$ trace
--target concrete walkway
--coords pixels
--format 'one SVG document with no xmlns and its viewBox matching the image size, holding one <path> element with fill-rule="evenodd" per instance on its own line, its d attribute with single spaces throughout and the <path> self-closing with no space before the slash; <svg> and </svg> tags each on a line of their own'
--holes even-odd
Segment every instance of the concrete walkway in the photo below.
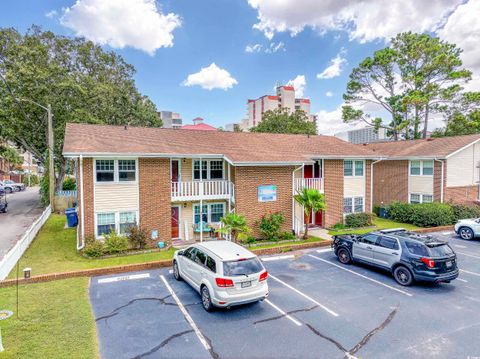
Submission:
<svg viewBox="0 0 480 359">
<path fill-rule="evenodd" d="M 30 187 L 24 191 L 7 194 L 8 208 L 8 213 L 0 213 L 0 261 L 22 236 L 31 225 L 43 212 L 43 208 L 40 202 L 39 187 Z"/>
<path fill-rule="evenodd" d="M 312 236 L 325 239 L 332 240 L 332 236 L 328 234 L 328 230 L 323 228 L 309 228 L 308 233 L 311 237 Z"/>
</svg>

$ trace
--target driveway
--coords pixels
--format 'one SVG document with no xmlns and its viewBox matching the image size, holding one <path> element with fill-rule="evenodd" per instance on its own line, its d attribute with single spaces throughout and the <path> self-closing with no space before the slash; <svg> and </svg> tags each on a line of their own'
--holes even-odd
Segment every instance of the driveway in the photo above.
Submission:
<svg viewBox="0 0 480 359">
<path fill-rule="evenodd" d="M 199 295 L 184 282 L 176 282 L 169 268 L 124 274 L 91 278 L 90 297 L 95 315 L 102 358 L 339 358 L 466 358 L 480 357 L 480 342 L 478 338 L 480 327 L 480 260 L 480 241 L 465 243 L 449 233 L 439 234 L 451 242 L 458 255 L 459 266 L 462 270 L 460 277 L 449 284 L 419 284 L 406 288 L 399 286 L 388 273 L 357 265 L 341 266 L 330 249 L 320 249 L 262 259 L 270 275 L 268 280 L 270 291 L 268 299 L 263 302 L 207 313 L 202 308 Z"/>
<path fill-rule="evenodd" d="M 43 211 L 43 208 L 40 203 L 39 187 L 30 187 L 24 191 L 7 194 L 8 206 L 8 211 L 6 214 L 0 213 L 0 261 L 14 244 L 19 240 L 34 221 L 40 216 Z"/>
</svg>

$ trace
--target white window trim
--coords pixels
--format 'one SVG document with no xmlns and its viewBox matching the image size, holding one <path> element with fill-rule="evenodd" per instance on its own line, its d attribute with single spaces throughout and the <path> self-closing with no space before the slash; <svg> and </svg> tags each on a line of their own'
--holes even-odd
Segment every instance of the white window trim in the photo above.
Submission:
<svg viewBox="0 0 480 359">
<path fill-rule="evenodd" d="M 365 196 L 356 196 L 352 197 L 345 197 L 343 198 L 344 200 L 349 198 L 352 199 L 352 204 L 351 206 L 352 212 L 343 212 L 344 216 L 351 214 L 360 213 L 366 212 L 365 211 Z M 359 199 L 357 198 L 362 198 L 362 211 L 360 212 L 355 212 L 355 199 Z M 342 208 L 344 207 L 343 205 Z"/>
<path fill-rule="evenodd" d="M 199 161 L 200 163 L 200 159 L 192 159 L 192 181 L 202 181 L 206 180 L 210 181 L 221 181 L 226 180 L 225 175 L 225 161 L 222 159 L 202 159 L 201 161 L 203 161 L 207 162 L 207 178 L 197 179 L 196 180 L 194 175 L 195 169 L 195 162 Z M 213 161 L 222 161 L 222 178 L 220 179 L 211 179 L 210 176 L 210 162 Z M 202 171 L 201 168 L 201 163 L 200 166 L 200 171 Z"/>
<path fill-rule="evenodd" d="M 366 166 L 365 160 L 351 159 L 347 159 L 344 159 L 344 177 L 347 178 L 362 178 L 365 176 Z M 345 161 L 352 161 L 352 174 L 351 176 L 345 175 Z M 363 174 L 361 175 L 356 175 L 355 166 L 355 162 L 362 162 L 363 164 Z"/>
<path fill-rule="evenodd" d="M 410 192 L 408 198 L 408 203 L 412 204 L 411 200 L 411 196 L 414 195 L 418 195 L 420 199 L 420 204 L 425 203 L 433 203 L 434 201 L 434 195 L 430 193 L 424 193 Z M 432 197 L 432 201 L 430 202 L 424 202 L 424 196 L 430 196 Z"/>
<path fill-rule="evenodd" d="M 93 164 L 94 172 L 93 170 L 93 175 L 94 185 L 98 185 L 123 184 L 138 184 L 139 179 L 138 176 L 138 159 L 126 158 L 97 158 L 99 159 L 94 159 Z M 114 160 L 114 181 L 97 181 L 97 177 L 96 162 L 99 160 Z M 135 181 L 119 181 L 119 168 L 118 161 L 120 160 L 135 160 Z M 109 211 L 105 213 L 110 213 Z"/>
<path fill-rule="evenodd" d="M 212 222 L 211 219 L 211 205 L 220 204 L 224 205 L 223 206 L 224 211 L 223 212 L 225 216 L 227 212 L 227 207 L 225 202 L 206 202 L 202 204 L 207 207 L 207 223 L 221 223 L 219 222 Z M 200 203 L 198 202 L 192 204 L 192 223 L 195 224 L 195 207 L 200 207 Z"/>
<path fill-rule="evenodd" d="M 409 176 L 416 177 L 433 177 L 435 165 L 433 160 L 410 160 L 409 163 Z M 412 166 L 412 162 L 420 162 L 420 174 L 412 174 L 411 172 Z M 432 174 L 424 174 L 424 162 L 432 162 L 433 166 L 431 167 L 432 169 Z"/>
<path fill-rule="evenodd" d="M 99 239 L 102 240 L 106 237 L 102 236 L 104 235 L 100 236 L 98 234 L 98 214 L 114 213 L 115 221 L 115 232 L 117 235 L 121 235 L 120 232 L 120 213 L 127 212 L 134 212 L 135 214 L 136 220 L 136 224 L 139 225 L 140 221 L 139 215 L 139 211 L 138 210 L 126 209 L 121 209 L 119 210 L 114 210 L 116 211 L 111 210 L 95 212 L 94 217 L 94 227 L 95 239 Z"/>
</svg>

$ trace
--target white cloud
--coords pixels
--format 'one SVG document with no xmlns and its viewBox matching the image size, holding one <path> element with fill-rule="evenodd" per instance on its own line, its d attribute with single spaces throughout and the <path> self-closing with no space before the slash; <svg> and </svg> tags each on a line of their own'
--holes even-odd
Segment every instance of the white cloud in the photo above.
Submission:
<svg viewBox="0 0 480 359">
<path fill-rule="evenodd" d="M 325 94 L 326 97 L 333 97 L 333 92 L 331 91 L 327 91 Z"/>
<path fill-rule="evenodd" d="M 443 28 L 437 31 L 437 35 L 444 40 L 455 44 L 463 50 L 461 56 L 464 66 L 474 72 L 474 79 L 467 85 L 467 89 L 479 91 L 480 87 L 480 23 L 478 19 L 480 12 L 480 0 L 472 0 L 462 5 L 458 6 L 456 10 L 451 15 Z"/>
<path fill-rule="evenodd" d="M 330 65 L 321 72 L 322 73 L 317 74 L 317 79 L 330 79 L 336 77 L 340 75 L 343 69 L 343 68 L 347 63 L 347 61 L 344 56 L 345 56 L 346 51 L 343 47 L 339 53 L 338 53 L 336 57 L 330 60 Z"/>
<path fill-rule="evenodd" d="M 261 51 L 263 47 L 261 44 L 257 44 L 251 45 L 250 44 L 246 46 L 245 51 L 245 52 L 250 53 L 257 53 Z"/>
<path fill-rule="evenodd" d="M 56 10 L 52 10 L 46 13 L 45 14 L 46 17 L 49 18 L 53 18 L 57 16 L 58 14 L 58 12 Z"/>
<path fill-rule="evenodd" d="M 96 43 L 103 45 L 108 45 L 114 48 L 132 47 L 146 52 L 152 56 L 158 48 L 173 46 L 173 31 L 182 24 L 178 15 L 171 13 L 165 15 L 157 7 L 155 0 L 77 0 L 75 4 L 69 8 L 65 9 L 61 19 L 61 23 L 75 32 L 77 36 L 82 36 Z"/>
<path fill-rule="evenodd" d="M 368 125 L 362 122 L 351 124 L 347 124 L 342 121 L 342 104 L 333 111 L 328 111 L 322 110 L 317 113 L 317 133 L 324 135 L 333 135 L 337 133 L 354 129 L 362 128 Z"/>
<path fill-rule="evenodd" d="M 305 89 L 306 87 L 306 80 L 304 75 L 297 75 L 295 79 L 288 81 L 288 85 L 293 86 L 295 90 L 295 97 L 298 98 L 303 98 Z"/>
<path fill-rule="evenodd" d="M 231 76 L 229 72 L 224 69 L 220 68 L 214 63 L 211 63 L 208 67 L 202 68 L 199 72 L 188 75 L 187 79 L 183 83 L 184 86 L 193 86 L 197 85 L 207 90 L 218 89 L 216 88 L 226 90 L 233 87 L 234 85 L 238 84 L 237 80 Z"/>
<path fill-rule="evenodd" d="M 351 39 L 366 42 L 378 39 L 388 39 L 400 32 L 411 30 L 417 32 L 433 31 L 442 26 L 447 17 L 463 0 L 442 0 L 430 1 L 408 0 L 344 0 L 340 1 L 330 0 L 321 1 L 311 0 L 248 0 L 249 5 L 257 11 L 258 23 L 253 26 L 264 33 L 267 38 L 272 39 L 276 32 L 290 32 L 293 37 L 307 27 L 313 28 L 322 33 L 333 30 L 346 31 Z"/>
</svg>

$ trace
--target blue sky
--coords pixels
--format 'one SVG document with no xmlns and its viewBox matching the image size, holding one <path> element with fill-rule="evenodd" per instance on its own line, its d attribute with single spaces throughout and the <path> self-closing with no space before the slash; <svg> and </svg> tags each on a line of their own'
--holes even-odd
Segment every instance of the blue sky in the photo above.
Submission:
<svg viewBox="0 0 480 359">
<path fill-rule="evenodd" d="M 154 3 L 150 0 L 116 0 L 115 6 L 109 7 L 112 0 L 3 0 L 0 6 L 0 26 L 13 27 L 23 32 L 33 24 L 64 35 L 83 35 L 120 54 L 137 69 L 136 82 L 139 89 L 153 100 L 159 110 L 169 110 L 180 112 L 186 124 L 199 115 L 212 125 L 219 126 L 240 120 L 245 116 L 247 99 L 271 93 L 276 82 L 284 83 L 304 75 L 303 97 L 311 98 L 312 112 L 321 114 L 325 130 L 343 128 L 338 118 L 343 92 L 351 69 L 375 50 L 384 46 L 388 38 L 399 31 L 410 30 L 435 32 L 448 26 L 448 19 L 461 9 L 461 1 L 439 0 L 427 9 L 415 5 L 417 15 L 407 5 L 415 0 L 405 0 L 394 10 L 396 0 L 392 0 L 388 6 L 380 5 L 381 0 L 370 0 L 363 10 L 350 0 L 331 5 L 319 4 L 312 7 L 312 0 L 287 0 L 280 2 L 272 0 L 161 0 Z M 213 90 L 206 89 L 202 75 L 193 76 L 188 87 L 185 82 L 189 75 L 197 73 L 203 68 L 208 68 L 214 62 L 219 73 L 209 83 Z M 421 25 L 411 28 L 416 15 L 421 21 Z M 478 6 L 479 0 L 471 0 L 466 6 Z M 408 9 L 408 21 L 399 18 Z M 316 77 L 330 67 L 325 76 Z M 247 52 L 247 46 L 258 51 Z M 375 11 L 369 10 L 368 6 L 375 6 Z M 478 54 L 469 55 L 478 58 Z"/>
</svg>

